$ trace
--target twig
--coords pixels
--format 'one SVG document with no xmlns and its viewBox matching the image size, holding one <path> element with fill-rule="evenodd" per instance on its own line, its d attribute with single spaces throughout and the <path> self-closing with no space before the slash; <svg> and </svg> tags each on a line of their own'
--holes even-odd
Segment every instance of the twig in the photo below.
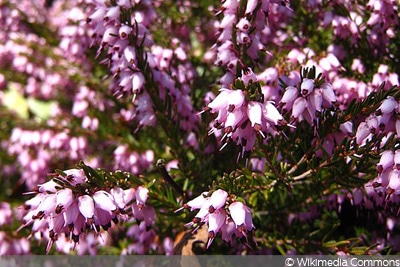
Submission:
<svg viewBox="0 0 400 267">
<path fill-rule="evenodd" d="M 173 187 L 174 190 L 182 196 L 186 195 L 185 194 L 183 190 L 173 179 L 169 174 L 165 167 L 165 163 L 163 159 L 159 159 L 156 164 L 164 180 Z"/>
<path fill-rule="evenodd" d="M 323 162 L 315 169 L 310 169 L 303 173 L 299 175 L 292 178 L 294 182 L 295 181 L 299 181 L 304 179 L 311 174 L 316 171 L 316 169 L 320 169 L 328 165 L 328 161 L 325 161 Z"/>
<path fill-rule="evenodd" d="M 306 159 L 306 153 L 287 173 L 289 175 L 290 175 L 295 172 L 298 168 Z"/>
</svg>

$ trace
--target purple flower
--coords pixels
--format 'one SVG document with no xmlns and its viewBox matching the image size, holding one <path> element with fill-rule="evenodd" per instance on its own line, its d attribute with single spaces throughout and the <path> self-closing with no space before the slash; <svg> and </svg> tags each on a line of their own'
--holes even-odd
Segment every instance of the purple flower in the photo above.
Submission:
<svg viewBox="0 0 400 267">
<path fill-rule="evenodd" d="M 390 96 L 386 99 L 385 99 L 377 110 L 376 113 L 376 115 L 388 114 L 392 113 L 396 108 L 397 111 L 398 106 L 398 102 L 394 97 Z"/>
<path fill-rule="evenodd" d="M 303 96 L 304 97 L 305 97 L 312 93 L 314 89 L 314 80 L 312 79 L 305 78 L 301 84 L 300 87 L 300 91 Z"/>
<path fill-rule="evenodd" d="M 214 211 L 219 209 L 225 206 L 225 203 L 228 196 L 228 193 L 225 191 L 221 189 L 217 189 L 217 190 L 213 192 L 210 198 L 209 205 L 210 203 L 209 212 L 211 213 L 215 212 Z"/>
<path fill-rule="evenodd" d="M 213 241 L 216 235 L 216 233 L 220 232 L 221 228 L 226 224 L 227 215 L 225 211 L 226 210 L 220 209 L 216 211 L 210 214 L 209 213 L 208 221 L 208 225 L 209 239 L 207 243 L 207 248 L 209 248 L 209 247 Z"/>
<path fill-rule="evenodd" d="M 251 211 L 246 205 L 241 202 L 237 201 L 235 201 L 229 205 L 229 208 L 230 214 L 239 231 L 243 233 L 246 231 L 251 231 L 255 228 L 252 222 Z"/>
<path fill-rule="evenodd" d="M 64 176 L 58 176 L 46 183 L 40 185 L 36 191 L 37 194 L 31 199 L 25 202 L 24 207 L 26 213 L 23 218 L 24 223 L 20 228 L 32 225 L 32 234 L 41 233 L 45 233 L 49 240 L 46 252 L 48 252 L 53 244 L 58 238 L 63 233 L 76 243 L 91 230 L 101 236 L 101 227 L 106 231 L 112 226 L 111 222 L 118 223 L 120 219 L 127 218 L 126 213 L 138 221 L 145 221 L 145 225 L 149 227 L 155 222 L 155 211 L 153 207 L 145 203 L 148 199 L 148 189 L 143 186 L 138 186 L 136 189 L 132 188 L 124 189 L 115 187 L 109 191 L 102 189 L 88 190 L 81 186 L 84 183 L 90 183 L 83 170 L 79 169 L 64 170 Z"/>
<path fill-rule="evenodd" d="M 245 89 L 228 89 L 224 88 L 220 89 L 220 94 L 215 97 L 200 113 L 208 111 L 212 113 L 218 112 L 213 128 L 209 132 L 209 134 L 215 133 L 221 129 L 223 133 L 221 140 L 225 140 L 225 144 L 220 148 L 222 149 L 227 145 L 230 140 L 234 140 L 234 142 L 242 147 L 242 152 L 240 153 L 242 157 L 253 149 L 256 139 L 257 133 L 266 139 L 266 133 L 276 134 L 276 125 L 285 124 L 283 117 L 279 112 L 272 101 L 265 100 L 262 91 L 258 86 L 257 77 L 251 69 L 246 69 L 238 80 L 244 84 Z M 258 90 L 259 97 L 252 99 L 249 98 L 250 90 Z"/>
<path fill-rule="evenodd" d="M 380 160 L 377 165 L 376 168 L 378 173 L 381 173 L 385 171 L 389 168 L 392 168 L 394 163 L 394 154 L 391 150 L 387 150 L 383 152 L 382 152 Z"/>
<path fill-rule="evenodd" d="M 191 210 L 198 210 L 193 220 L 185 225 L 190 226 L 195 226 L 194 232 L 203 224 L 207 224 L 208 228 L 209 238 L 207 244 L 207 249 L 211 244 L 217 235 L 221 231 L 223 240 L 231 243 L 233 234 L 234 235 L 239 238 L 246 236 L 246 232 L 253 232 L 254 226 L 252 222 L 251 211 L 247 206 L 240 202 L 233 200 L 233 203 L 230 195 L 224 190 L 218 189 L 209 196 L 206 196 L 208 192 L 205 192 L 194 199 L 183 205 L 184 206 L 176 211 L 191 207 Z"/>
<path fill-rule="evenodd" d="M 299 89 L 296 87 L 291 85 L 286 88 L 286 90 L 281 99 L 281 107 L 287 112 L 291 110 L 293 119 L 298 121 L 305 120 L 312 126 L 317 126 L 318 114 L 322 112 L 323 108 L 330 108 L 337 101 L 334 89 L 330 83 L 324 83 L 316 87 L 316 79 L 304 78 L 299 84 Z"/>
</svg>

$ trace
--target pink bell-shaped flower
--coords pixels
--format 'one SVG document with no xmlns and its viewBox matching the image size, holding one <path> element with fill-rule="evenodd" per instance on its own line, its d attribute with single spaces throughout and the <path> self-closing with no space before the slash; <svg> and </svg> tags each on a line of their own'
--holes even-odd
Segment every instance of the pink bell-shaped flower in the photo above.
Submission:
<svg viewBox="0 0 400 267">
<path fill-rule="evenodd" d="M 119 187 L 115 187 L 111 189 L 110 192 L 114 200 L 114 202 L 119 209 L 124 209 L 126 204 L 125 197 L 125 193 L 123 189 Z"/>
<path fill-rule="evenodd" d="M 135 48 L 131 46 L 127 46 L 124 50 L 124 56 L 127 62 L 131 63 L 129 64 L 134 64 L 136 59 L 136 52 Z"/>
<path fill-rule="evenodd" d="M 396 150 L 395 152 L 394 159 L 394 165 L 395 169 L 400 170 L 400 150 Z"/>
<path fill-rule="evenodd" d="M 249 21 L 248 22 L 247 18 L 241 18 L 237 24 L 236 23 L 236 28 L 240 30 L 241 31 L 246 32 L 250 29 L 251 25 Z"/>
<path fill-rule="evenodd" d="M 307 96 L 313 92 L 315 83 L 313 79 L 304 78 L 302 84 L 301 82 L 300 91 L 301 93 L 304 97 Z"/>
<path fill-rule="evenodd" d="M 307 102 L 305 98 L 301 97 L 299 97 L 294 101 L 293 105 L 292 116 L 295 118 L 299 118 L 303 113 L 307 106 Z"/>
<path fill-rule="evenodd" d="M 135 94 L 139 93 L 141 89 L 142 88 L 145 81 L 145 79 L 144 75 L 140 72 L 136 72 L 132 74 L 132 92 Z"/>
<path fill-rule="evenodd" d="M 135 195 L 136 199 L 136 203 L 139 207 L 140 209 L 146 202 L 148 197 L 148 193 L 149 191 L 146 187 L 142 186 L 139 186 L 136 190 Z"/>
<path fill-rule="evenodd" d="M 400 181 L 399 172 L 396 170 L 391 170 L 389 176 L 389 184 L 388 184 L 386 193 L 388 194 L 393 193 L 397 194 L 400 189 Z"/>
<path fill-rule="evenodd" d="M 286 89 L 286 90 L 282 97 L 281 102 L 284 103 L 293 103 L 293 102 L 298 96 L 298 89 L 296 87 L 292 86 L 288 86 Z"/>
<path fill-rule="evenodd" d="M 328 103 L 332 103 L 336 102 L 336 96 L 332 86 L 330 83 L 325 83 L 320 86 L 323 99 L 327 101 Z"/>
<path fill-rule="evenodd" d="M 207 243 L 207 250 L 213 241 L 216 235 L 220 230 L 223 225 L 225 224 L 227 217 L 225 210 L 221 209 L 211 214 L 209 214 L 208 221 L 208 225 L 209 239 Z"/>
<path fill-rule="evenodd" d="M 253 128 L 256 124 L 261 125 L 262 123 L 261 119 L 263 114 L 262 103 L 261 103 L 257 101 L 249 101 L 247 105 L 247 115 L 251 123 L 251 125 Z"/>
<path fill-rule="evenodd" d="M 87 178 L 83 170 L 79 169 L 71 169 L 63 171 L 67 176 L 65 178 L 71 185 L 75 186 L 86 182 Z"/>
<path fill-rule="evenodd" d="M 383 100 L 383 101 L 379 108 L 377 109 L 376 113 L 377 115 L 393 113 L 392 112 L 398 107 L 398 103 L 394 97 L 390 96 Z"/>
<path fill-rule="evenodd" d="M 230 214 L 233 221 L 236 225 L 237 231 L 243 234 L 246 238 L 247 240 L 246 231 L 252 231 L 254 228 L 254 224 L 253 226 L 252 219 L 251 210 L 246 205 L 241 202 L 236 201 L 232 203 L 229 207 Z"/>
<path fill-rule="evenodd" d="M 60 185 L 52 180 L 51 180 L 49 181 L 38 186 L 38 187 L 37 191 L 41 193 L 46 193 L 44 192 L 51 193 L 56 193 L 58 187 L 59 189 Z"/>
<path fill-rule="evenodd" d="M 87 221 L 94 218 L 94 202 L 92 198 L 88 195 L 83 195 L 78 197 L 78 206 L 80 213 L 86 218 L 86 222 Z"/>
<path fill-rule="evenodd" d="M 245 70 L 242 70 L 242 75 L 241 77 L 243 82 L 245 86 L 249 86 L 247 85 L 251 82 L 254 83 L 257 81 L 257 77 L 251 68 L 249 68 Z M 240 36 L 242 39 L 246 38 L 249 40 L 246 42 L 244 39 L 243 42 L 244 44 L 250 41 L 249 35 L 248 37 L 247 33 L 242 32 L 240 35 Z"/>
<path fill-rule="evenodd" d="M 65 223 L 65 226 L 72 226 L 72 228 L 80 213 L 78 205 L 78 201 L 74 201 L 69 207 L 68 210 L 67 208 L 63 214 L 63 215 Z"/>
<path fill-rule="evenodd" d="M 361 122 L 358 127 L 356 133 L 356 142 L 359 146 L 363 141 L 369 135 L 371 134 L 370 129 L 367 123 L 365 122 Z"/>
<path fill-rule="evenodd" d="M 232 243 L 232 236 L 235 234 L 236 230 L 236 225 L 233 221 L 232 219 L 227 219 L 226 223 L 221 226 L 222 239 L 226 242 L 228 242 Z"/>
<path fill-rule="evenodd" d="M 117 208 L 117 207 L 113 201 L 113 198 L 111 194 L 105 191 L 101 190 L 100 191 L 96 191 L 92 196 L 93 199 L 95 204 L 95 207 L 103 210 L 111 212 L 115 212 Z"/>
<path fill-rule="evenodd" d="M 56 204 L 55 213 L 58 214 L 62 212 L 64 210 L 68 209 L 71 204 L 72 204 L 74 200 L 74 196 L 72 190 L 68 188 L 66 188 L 59 190 L 56 194 Z"/>
<path fill-rule="evenodd" d="M 381 173 L 388 169 L 392 167 L 394 163 L 394 154 L 391 150 L 387 150 L 383 152 L 382 152 L 380 160 L 377 165 L 376 168 L 378 173 Z"/>
<path fill-rule="evenodd" d="M 220 92 L 213 101 L 210 102 L 207 107 L 212 113 L 219 110 L 227 108 L 228 104 L 228 103 L 227 99 L 231 92 L 231 90 L 224 88 L 223 88 L 219 90 Z"/>
<path fill-rule="evenodd" d="M 184 204 L 183 207 L 179 208 L 180 209 L 175 210 L 175 213 L 185 208 L 190 208 L 190 211 L 192 211 L 196 209 L 200 209 L 206 202 L 206 201 L 210 198 L 204 197 L 208 195 L 208 193 L 207 191 L 200 194 L 200 195 Z"/>
<path fill-rule="evenodd" d="M 232 112 L 235 110 L 239 109 L 245 102 L 245 96 L 242 90 L 232 90 L 227 100 L 228 100 L 228 111 Z"/>
<path fill-rule="evenodd" d="M 225 191 L 221 189 L 218 189 L 214 192 L 213 192 L 210 198 L 209 204 L 210 204 L 209 208 L 209 212 L 212 213 L 216 210 L 217 210 L 225 206 L 226 200 L 228 196 L 228 193 Z"/>
<path fill-rule="evenodd" d="M 38 213 L 37 213 L 36 217 L 40 219 L 41 218 L 48 215 L 53 212 L 54 212 L 56 205 L 56 194 L 47 194 L 44 199 L 39 205 L 37 208 Z"/>
<path fill-rule="evenodd" d="M 119 30 L 119 37 L 120 35 L 121 39 L 123 39 L 127 38 L 128 35 L 131 34 L 132 30 L 132 27 L 128 25 L 122 25 Z"/>
<path fill-rule="evenodd" d="M 268 101 L 266 101 L 264 105 L 265 108 L 263 110 L 263 117 L 275 125 L 276 125 L 280 122 L 278 121 L 283 121 L 283 117 L 273 103 L 274 102 Z"/>
</svg>

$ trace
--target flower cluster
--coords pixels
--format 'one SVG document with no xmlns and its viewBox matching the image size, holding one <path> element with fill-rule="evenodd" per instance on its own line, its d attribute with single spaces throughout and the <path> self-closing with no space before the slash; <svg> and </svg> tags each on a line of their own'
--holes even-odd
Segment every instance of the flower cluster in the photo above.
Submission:
<svg viewBox="0 0 400 267">
<path fill-rule="evenodd" d="M 102 227 L 105 231 L 112 227 L 112 221 L 115 225 L 122 219 L 129 214 L 138 221 L 144 221 L 146 226 L 150 227 L 153 223 L 155 219 L 155 213 L 154 208 L 146 204 L 148 196 L 148 189 L 142 186 L 136 188 L 129 188 L 124 190 L 119 187 L 114 187 L 107 191 L 99 189 L 94 190 L 85 188 L 90 181 L 82 169 L 70 169 L 63 171 L 63 175 L 58 175 L 51 180 L 38 186 L 33 192 L 35 196 L 24 203 L 23 208 L 26 213 L 23 217 L 24 224 L 20 227 L 32 226 L 32 234 L 41 233 L 49 239 L 47 250 L 47 254 L 50 250 L 52 245 L 63 234 L 76 244 L 79 242 L 81 236 L 91 232 L 100 235 Z"/>
<path fill-rule="evenodd" d="M 392 150 L 386 150 L 381 153 L 379 162 L 377 163 L 376 168 L 378 175 L 375 179 L 371 180 L 368 184 L 370 186 L 379 194 L 385 196 L 386 201 L 394 202 L 399 204 L 400 186 L 400 177 L 399 173 L 400 167 L 400 150 L 397 149 L 394 153 Z"/>
<path fill-rule="evenodd" d="M 394 133 L 400 138 L 400 121 L 398 118 L 398 114 L 400 114 L 399 106 L 399 101 L 394 98 L 395 97 L 390 96 L 381 103 L 376 112 L 370 115 L 363 121 L 358 126 L 356 134 L 356 138 L 357 144 L 363 144 L 373 136 L 378 134 L 384 136 Z"/>
<path fill-rule="evenodd" d="M 277 126 L 286 124 L 285 120 L 275 106 L 273 102 L 265 99 L 256 76 L 250 68 L 242 72 L 241 78 L 237 79 L 232 89 L 224 88 L 220 89 L 220 93 L 204 108 L 202 112 L 218 113 L 213 128 L 208 132 L 211 134 L 218 130 L 223 129 L 222 141 L 225 139 L 225 143 L 220 150 L 231 140 L 242 147 L 241 155 L 242 157 L 249 154 L 255 145 L 257 134 L 265 138 L 267 133 L 274 135 L 277 133 Z"/>
<path fill-rule="evenodd" d="M 158 96 L 164 101 L 169 97 L 178 104 L 176 112 L 181 116 L 180 126 L 188 131 L 193 130 L 198 119 L 195 114 L 192 104 L 188 100 L 189 86 L 196 74 L 189 63 L 187 54 L 177 38 L 170 41 L 175 49 L 165 48 L 154 44 L 149 28 L 157 18 L 154 8 L 150 2 L 145 1 L 135 4 L 125 1 L 118 1 L 113 5 L 109 6 L 103 3 L 96 3 L 95 11 L 88 18 L 89 26 L 94 29 L 93 38 L 99 45 L 97 56 L 106 53 L 107 55 L 102 62 L 108 65 L 114 78 L 110 86 L 114 94 L 119 98 L 125 95 L 133 95 L 132 102 L 136 104 L 136 109 L 130 112 L 136 120 L 139 128 L 145 126 L 154 126 L 156 119 L 153 109 L 152 101 L 149 96 L 150 90 L 156 88 Z"/>
<path fill-rule="evenodd" d="M 249 58 L 254 62 L 260 60 L 260 54 L 265 53 L 266 44 L 271 37 L 270 33 L 274 30 L 275 19 L 283 14 L 287 10 L 288 2 L 286 1 L 279 1 L 247 1 L 245 8 L 240 7 L 242 1 L 236 0 L 224 1 L 218 13 L 223 13 L 223 18 L 216 26 L 218 33 L 217 43 L 214 45 L 213 50 L 216 54 L 215 65 L 225 67 L 227 71 L 223 77 L 219 80 L 222 86 L 227 86 L 234 82 L 237 72 L 237 66 L 243 67 L 245 59 Z M 271 20 L 271 25 L 267 22 Z"/>
<path fill-rule="evenodd" d="M 2 241 L 0 244 L 0 255 L 18 255 L 29 254 L 30 252 L 30 245 L 29 240 L 25 238 L 17 239 L 13 238 L 13 237 L 8 235 L 5 231 L 0 231 L 0 237 Z"/>
<path fill-rule="evenodd" d="M 317 121 L 317 116 L 321 113 L 323 108 L 330 108 L 336 101 L 335 93 L 331 84 L 322 82 L 322 79 L 315 79 L 315 73 L 315 69 L 313 69 L 309 72 L 305 71 L 307 77 L 302 77 L 300 85 L 298 87 L 292 86 L 288 86 L 280 101 L 286 111 L 291 110 L 292 118 L 297 121 L 306 120 L 310 125 L 315 126 Z M 313 75 L 312 70 L 314 71 Z"/>
<path fill-rule="evenodd" d="M 190 208 L 190 211 L 199 210 L 191 222 L 185 225 L 190 226 L 196 226 L 193 232 L 206 223 L 208 229 L 209 237 L 207 245 L 207 249 L 211 245 L 217 234 L 221 232 L 223 240 L 232 244 L 232 238 L 234 234 L 238 238 L 244 238 L 247 245 L 249 245 L 247 233 L 252 233 L 255 228 L 252 221 L 252 214 L 250 208 L 242 202 L 232 198 L 227 192 L 221 189 L 216 189 L 210 196 L 209 192 L 204 192 L 200 195 L 192 200 L 184 204 L 182 208 L 178 209 L 176 212 L 185 208 Z"/>
<path fill-rule="evenodd" d="M 399 2 L 394 0 L 347 1 L 236 0 L 178 1 L 142 0 L 2 0 L 0 6 L 0 185 L 0 255 L 39 253 L 44 239 L 47 243 L 46 253 L 85 254 L 174 254 L 178 252 L 193 254 L 199 242 L 206 243 L 207 253 L 249 254 L 274 253 L 347 254 L 396 253 L 400 251 L 399 219 L 400 193 L 400 142 L 399 39 Z M 172 216 L 172 210 L 188 196 L 198 196 L 182 206 L 195 212 L 194 217 L 186 226 L 192 226 L 191 231 L 183 231 L 182 216 Z M 215 239 L 221 236 L 231 247 L 217 247 Z M 28 200 L 21 206 L 21 191 Z M 65 171 L 50 174 L 56 167 Z M 239 147 L 225 148 L 231 142 Z M 331 232 L 333 224 L 340 228 Z"/>
</svg>

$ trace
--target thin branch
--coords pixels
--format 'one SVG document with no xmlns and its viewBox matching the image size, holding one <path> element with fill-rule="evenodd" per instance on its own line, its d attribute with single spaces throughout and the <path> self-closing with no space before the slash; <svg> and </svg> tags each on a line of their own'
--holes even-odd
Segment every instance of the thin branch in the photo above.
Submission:
<svg viewBox="0 0 400 267">
<path fill-rule="evenodd" d="M 298 168 L 306 159 L 306 153 L 287 173 L 289 175 L 290 175 L 295 172 Z"/>
<path fill-rule="evenodd" d="M 304 179 L 308 176 L 315 172 L 316 170 L 316 169 L 320 169 L 328 165 L 329 164 L 328 161 L 325 161 L 323 162 L 315 169 L 310 169 L 303 173 L 299 175 L 292 178 L 294 182 L 295 181 L 299 181 Z"/>
<path fill-rule="evenodd" d="M 165 167 L 165 163 L 163 159 L 159 159 L 156 164 L 163 178 L 167 183 L 173 187 L 173 189 L 183 197 L 184 197 L 185 194 L 183 190 L 173 179 L 169 174 Z"/>
</svg>

